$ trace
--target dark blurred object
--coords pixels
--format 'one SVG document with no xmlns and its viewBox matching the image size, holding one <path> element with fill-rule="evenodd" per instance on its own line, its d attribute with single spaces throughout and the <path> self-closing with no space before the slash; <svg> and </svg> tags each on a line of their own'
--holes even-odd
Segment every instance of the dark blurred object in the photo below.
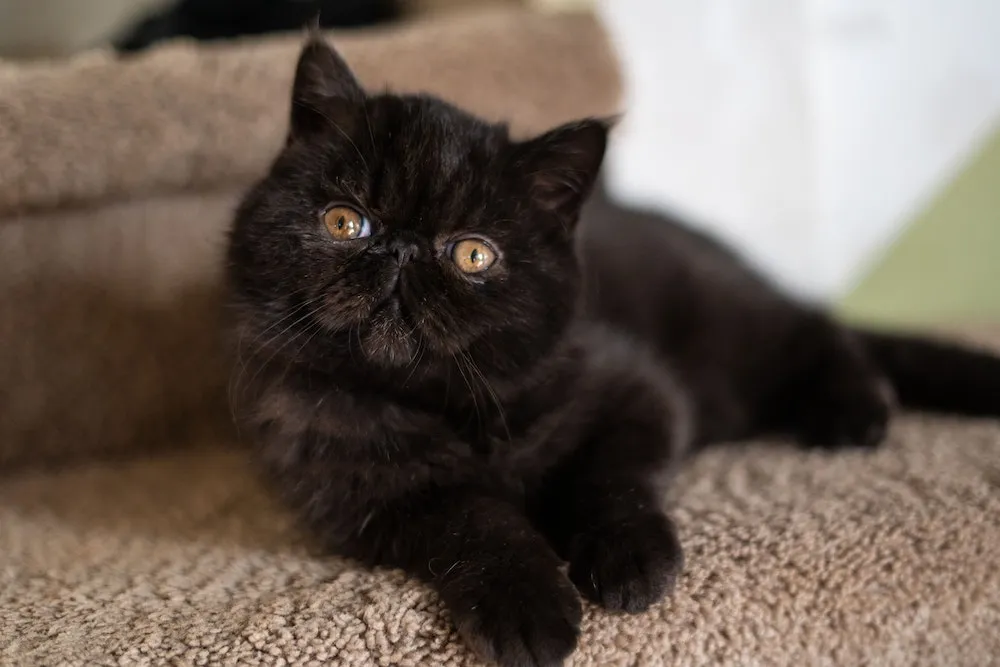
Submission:
<svg viewBox="0 0 1000 667">
<path fill-rule="evenodd" d="M 176 37 L 187 37 L 203 40 L 225 39 L 276 32 L 296 30 L 317 22 L 321 28 L 359 27 L 392 20 L 400 13 L 399 0 L 182 0 L 176 4 L 143 19 L 125 33 L 115 44 L 118 51 L 129 52 L 141 50 L 159 41 Z"/>
</svg>

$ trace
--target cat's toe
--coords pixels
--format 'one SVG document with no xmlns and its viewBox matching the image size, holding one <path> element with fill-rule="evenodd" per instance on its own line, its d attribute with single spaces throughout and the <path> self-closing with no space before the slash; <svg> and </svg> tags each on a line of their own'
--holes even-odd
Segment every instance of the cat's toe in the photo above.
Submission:
<svg viewBox="0 0 1000 667">
<path fill-rule="evenodd" d="M 570 577 L 582 593 L 591 600 L 610 610 L 634 613 L 642 612 L 671 592 L 683 568 L 683 552 L 672 523 L 664 514 L 651 512 L 593 529 L 575 537 L 570 548 Z"/>
<path fill-rule="evenodd" d="M 458 630 L 477 653 L 485 659 L 502 667 L 559 667 L 575 648 L 579 636 L 582 613 L 581 601 L 571 582 L 556 568 L 542 576 L 512 568 L 509 576 L 498 577 L 486 586 L 472 584 L 462 601 L 451 606 Z"/>
</svg>

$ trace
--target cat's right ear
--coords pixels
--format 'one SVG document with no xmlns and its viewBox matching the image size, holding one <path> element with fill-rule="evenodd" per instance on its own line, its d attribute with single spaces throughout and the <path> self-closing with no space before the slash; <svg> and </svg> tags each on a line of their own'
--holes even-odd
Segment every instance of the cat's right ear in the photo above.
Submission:
<svg viewBox="0 0 1000 667">
<path fill-rule="evenodd" d="M 603 160 L 609 132 L 615 119 L 590 118 L 562 125 L 540 136 L 518 145 L 514 165 L 527 181 L 534 203 L 542 209 L 556 215 L 568 229 L 576 224 L 583 204 L 593 189 Z"/>
<path fill-rule="evenodd" d="M 296 69 L 292 93 L 291 115 L 288 142 L 299 138 L 308 138 L 336 126 L 346 133 L 364 102 L 365 93 L 346 63 L 336 50 L 314 32 L 309 37 L 300 54 Z"/>
</svg>

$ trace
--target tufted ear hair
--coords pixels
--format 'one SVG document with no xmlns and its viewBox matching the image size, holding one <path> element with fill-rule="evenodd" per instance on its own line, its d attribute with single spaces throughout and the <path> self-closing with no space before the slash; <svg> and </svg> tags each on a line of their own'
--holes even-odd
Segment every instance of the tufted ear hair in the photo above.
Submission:
<svg viewBox="0 0 1000 667">
<path fill-rule="evenodd" d="M 307 138 L 336 126 L 347 133 L 365 100 L 365 93 L 347 64 L 336 50 L 314 31 L 309 37 L 300 53 L 293 83 L 289 137 L 289 142 L 299 138 Z"/>
<path fill-rule="evenodd" d="M 539 136 L 518 144 L 516 151 L 515 167 L 527 181 L 534 203 L 541 209 L 555 214 L 568 226 L 575 225 L 583 204 L 591 192 L 597 179 L 604 157 L 608 135 L 614 121 L 610 119 L 599 119 L 591 118 L 562 125 Z"/>
</svg>

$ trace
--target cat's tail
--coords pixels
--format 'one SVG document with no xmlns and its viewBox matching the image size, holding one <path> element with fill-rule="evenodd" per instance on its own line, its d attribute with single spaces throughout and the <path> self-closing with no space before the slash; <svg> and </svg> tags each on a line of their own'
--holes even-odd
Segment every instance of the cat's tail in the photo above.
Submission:
<svg viewBox="0 0 1000 667">
<path fill-rule="evenodd" d="M 968 416 L 1000 416 L 1000 356 L 957 344 L 922 336 L 854 329 L 864 343 L 870 356 L 888 377 L 902 406 L 922 410 Z"/>
</svg>

